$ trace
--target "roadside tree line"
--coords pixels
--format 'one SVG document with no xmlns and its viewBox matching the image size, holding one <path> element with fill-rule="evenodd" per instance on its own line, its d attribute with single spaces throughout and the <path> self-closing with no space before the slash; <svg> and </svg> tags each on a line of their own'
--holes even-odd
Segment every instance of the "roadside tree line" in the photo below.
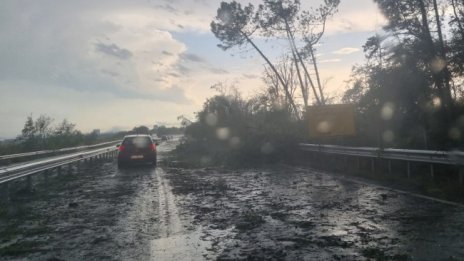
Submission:
<svg viewBox="0 0 464 261">
<path fill-rule="evenodd" d="M 97 129 L 88 133 L 84 133 L 77 129 L 75 124 L 66 119 L 54 125 L 54 119 L 47 115 L 41 115 L 34 119 L 32 115 L 27 116 L 21 133 L 15 139 L 7 140 L 0 143 L 0 155 L 17 153 L 44 150 L 57 149 L 85 145 L 89 145 L 121 139 L 126 135 L 131 134 L 157 134 L 158 136 L 179 134 L 183 134 L 183 128 L 174 127 L 170 127 L 154 125 L 152 129 L 142 125 L 134 127 L 131 131 L 122 131 L 111 133 L 102 133 Z"/>
<path fill-rule="evenodd" d="M 453 0 L 404 0 L 398 1 L 374 0 L 388 21 L 384 31 L 369 38 L 364 46 L 366 62 L 353 68 L 353 74 L 348 89 L 343 98 L 343 102 L 356 104 L 358 108 L 358 126 L 363 140 L 358 140 L 358 144 L 392 147 L 431 149 L 442 149 L 463 148 L 464 128 L 463 84 L 464 64 L 464 2 Z"/>
<path fill-rule="evenodd" d="M 252 48 L 263 60 L 265 65 L 263 77 L 267 87 L 264 91 L 250 98 L 243 98 L 237 90 L 220 83 L 213 86 L 220 93 L 207 100 L 194 122 L 190 122 L 186 129 L 186 138 L 178 149 L 179 155 L 194 157 L 196 162 L 236 163 L 284 158 L 292 155 L 298 141 L 308 140 L 307 134 L 306 109 L 308 105 L 322 105 L 334 102 L 324 90 L 324 85 L 320 77 L 315 48 L 324 34 L 327 20 L 336 13 L 340 0 L 324 0 L 320 6 L 304 11 L 299 0 L 264 0 L 258 5 L 242 5 L 236 1 L 222 2 L 211 25 L 211 30 L 220 41 L 219 47 L 224 50 Z M 464 65 L 464 2 L 455 0 L 374 0 L 388 21 L 382 32 L 370 37 L 364 45 L 366 60 L 364 64 L 354 66 L 352 75 L 341 101 L 356 105 L 356 122 L 358 133 L 356 137 L 325 140 L 324 142 L 344 145 L 428 149 L 463 149 L 464 129 L 463 83 Z M 287 43 L 288 48 L 283 50 L 279 58 L 272 59 L 260 45 L 264 39 Z"/>
</svg>

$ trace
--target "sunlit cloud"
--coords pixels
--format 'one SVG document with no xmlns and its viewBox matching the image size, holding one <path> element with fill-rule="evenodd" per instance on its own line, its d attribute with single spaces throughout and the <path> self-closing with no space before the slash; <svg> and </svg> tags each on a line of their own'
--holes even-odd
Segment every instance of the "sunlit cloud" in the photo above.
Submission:
<svg viewBox="0 0 464 261">
<path fill-rule="evenodd" d="M 323 60 L 320 60 L 319 63 L 337 63 L 343 61 L 340 59 L 327 59 Z"/>
<path fill-rule="evenodd" d="M 221 2 L 193 0 L 174 1 L 116 0 L 61 2 L 52 0 L 32 1 L 26 6 L 15 0 L 4 0 L 0 15 L 0 85 L 2 92 L 0 114 L 0 136 L 13 136 L 20 132 L 24 118 L 32 112 L 45 113 L 57 119 L 66 118 L 75 123 L 84 131 L 95 128 L 110 129 L 115 126 L 139 125 L 155 121 L 173 122 L 179 114 L 192 114 L 203 106 L 205 99 L 215 93 L 209 86 L 220 81 L 232 82 L 246 95 L 252 95 L 264 87 L 262 79 L 263 60 L 254 53 L 224 52 L 216 47 L 216 40 L 210 31 L 210 24 Z M 370 11 L 373 5 L 370 0 L 360 0 L 355 3 L 341 1 L 340 12 L 328 22 L 327 35 L 357 31 L 370 30 L 375 27 L 365 21 L 377 16 L 376 12 Z M 350 73 L 339 73 L 342 60 L 330 55 L 331 50 L 324 49 L 325 44 L 318 44 L 317 49 L 327 55 L 318 54 L 323 81 L 336 75 L 336 79 L 329 84 L 327 90 L 337 89 Z M 271 57 L 280 55 L 281 47 L 265 51 Z M 250 2 L 257 5 L 263 0 L 238 0 L 243 4 Z M 302 1 L 303 8 L 308 10 L 314 1 Z M 98 111 L 98 116 L 90 110 L 76 109 L 81 106 Z M 132 106 L 134 110 L 121 110 Z M 178 35 L 187 35 L 184 39 Z M 339 24 L 351 25 L 345 27 Z"/>
<path fill-rule="evenodd" d="M 348 47 L 344 47 L 346 48 L 342 48 L 333 52 L 334 54 L 345 55 L 352 54 L 360 51 L 360 49 L 358 48 Z"/>
</svg>

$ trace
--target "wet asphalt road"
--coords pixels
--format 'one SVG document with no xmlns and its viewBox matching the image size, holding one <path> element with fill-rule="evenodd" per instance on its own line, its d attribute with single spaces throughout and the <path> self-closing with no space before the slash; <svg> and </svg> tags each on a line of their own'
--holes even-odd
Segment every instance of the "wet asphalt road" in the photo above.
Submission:
<svg viewBox="0 0 464 261">
<path fill-rule="evenodd" d="M 141 167 L 118 170 L 114 161 L 90 163 L 60 174 L 56 173 L 47 178 L 38 177 L 32 193 L 21 189 L 22 183 L 14 184 L 17 189 L 9 202 L 2 200 L 0 204 L 0 260 L 263 260 L 464 260 L 464 208 L 448 205 L 395 192 L 367 184 L 356 183 L 314 170 L 282 165 L 263 169 L 231 170 L 215 168 L 189 169 L 170 164 L 165 154 L 175 146 L 175 141 L 159 145 L 159 167 Z"/>
</svg>

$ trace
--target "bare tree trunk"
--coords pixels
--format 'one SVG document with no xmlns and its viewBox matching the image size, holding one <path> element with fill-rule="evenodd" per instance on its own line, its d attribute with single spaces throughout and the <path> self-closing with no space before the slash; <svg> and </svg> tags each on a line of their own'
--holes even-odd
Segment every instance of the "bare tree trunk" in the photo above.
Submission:
<svg viewBox="0 0 464 261">
<path fill-rule="evenodd" d="M 456 22 L 458 26 L 460 34 L 461 34 L 461 37 L 464 41 L 464 28 L 459 18 L 459 15 L 457 9 L 455 0 L 452 0 L 451 3 L 453 8 L 453 12 L 456 18 Z"/>
<path fill-rule="evenodd" d="M 438 72 L 432 70 L 432 77 L 438 90 L 439 95 L 442 102 L 442 106 L 441 110 L 442 116 L 442 131 L 443 129 L 442 135 L 446 137 L 448 132 L 451 127 L 452 117 L 452 103 L 449 86 L 449 82 L 446 78 L 446 74 L 449 73 L 447 64 L 444 69 Z M 429 46 L 430 50 L 429 61 L 432 62 L 438 58 L 442 59 L 446 64 L 446 57 L 443 56 L 443 52 L 444 50 L 440 47 L 440 52 L 437 52 L 433 38 L 430 29 L 427 11 L 423 0 L 417 0 L 419 4 L 421 15 L 424 34 L 426 44 Z M 437 27 L 441 27 L 441 24 L 438 20 L 439 20 L 438 11 L 436 3 L 436 0 L 433 0 L 434 7 L 437 21 Z M 441 28 L 440 29 L 439 38 L 441 34 Z M 446 87 L 446 82 L 448 82 L 448 84 Z M 442 44 L 443 42 L 439 43 Z"/>
<path fill-rule="evenodd" d="M 318 68 L 316 58 L 314 54 L 314 51 L 312 46 L 310 46 L 310 53 L 311 57 L 315 72 L 318 85 L 319 93 L 320 91 L 322 105 L 325 105 L 326 101 L 324 96 L 321 82 Z"/>
<path fill-rule="evenodd" d="M 307 77 L 310 83 L 314 95 L 316 99 L 318 104 L 322 104 L 313 82 L 309 73 L 301 56 L 300 53 L 299 53 L 295 43 L 293 34 L 291 31 L 287 21 L 285 21 L 288 35 L 290 41 L 291 47 L 295 52 L 298 58 L 298 60 L 302 66 Z"/>
<path fill-rule="evenodd" d="M 243 37 L 244 36 L 248 43 L 250 43 L 261 56 L 266 62 L 272 70 L 276 75 L 278 79 L 281 83 L 282 84 L 285 91 L 287 97 L 295 113 L 296 118 L 300 121 L 300 118 L 298 110 L 290 93 L 288 89 L 288 87 L 283 80 L 281 76 L 274 66 L 270 61 L 264 54 L 245 33 L 242 32 Z"/>
<path fill-rule="evenodd" d="M 305 89 L 305 85 L 303 81 L 298 63 L 298 60 L 295 53 L 295 51 L 292 47 L 292 55 L 294 60 L 295 66 L 297 73 L 297 74 L 299 81 L 302 94 L 305 107 L 305 111 L 308 105 L 308 98 L 306 95 Z"/>
<path fill-rule="evenodd" d="M 435 17 L 439 42 L 440 59 L 441 57 L 445 63 L 443 70 L 439 73 L 443 75 L 442 76 L 444 83 L 444 95 L 445 101 L 447 105 L 452 112 L 453 108 L 453 102 L 452 98 L 450 82 L 451 80 L 451 75 L 448 64 L 444 41 L 442 31 L 442 27 L 438 8 L 437 1 L 438 0 L 433 0 L 433 4 L 435 13 Z"/>
</svg>

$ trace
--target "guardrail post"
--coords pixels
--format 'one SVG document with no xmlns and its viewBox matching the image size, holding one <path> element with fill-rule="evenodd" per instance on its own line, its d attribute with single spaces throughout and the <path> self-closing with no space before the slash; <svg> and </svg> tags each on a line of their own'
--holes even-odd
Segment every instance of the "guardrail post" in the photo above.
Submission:
<svg viewBox="0 0 464 261">
<path fill-rule="evenodd" d="M 410 179 L 411 175 L 411 168 L 410 163 L 411 162 L 407 161 L 407 178 Z"/>
<path fill-rule="evenodd" d="M 10 200 L 10 182 L 6 182 L 4 185 L 5 195 L 6 201 L 9 202 Z"/>
<path fill-rule="evenodd" d="M 46 170 L 43 172 L 45 185 L 48 185 L 49 175 L 49 170 Z"/>
<path fill-rule="evenodd" d="M 26 183 L 27 189 L 28 191 L 32 191 L 32 179 L 31 175 L 28 175 L 26 178 Z"/>
<path fill-rule="evenodd" d="M 459 182 L 460 186 L 463 186 L 464 184 L 464 167 L 460 166 L 459 169 Z"/>
</svg>

